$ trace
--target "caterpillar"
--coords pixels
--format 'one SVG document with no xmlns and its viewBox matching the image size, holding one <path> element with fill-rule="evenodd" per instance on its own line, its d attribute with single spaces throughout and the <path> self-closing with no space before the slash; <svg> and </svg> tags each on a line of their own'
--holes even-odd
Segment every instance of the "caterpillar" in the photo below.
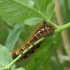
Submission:
<svg viewBox="0 0 70 70">
<path fill-rule="evenodd" d="M 43 37 L 51 35 L 54 33 L 54 29 L 53 25 L 45 21 L 43 21 L 41 26 L 38 27 L 38 28 L 34 33 L 29 41 L 19 49 L 15 50 L 17 51 L 12 52 L 12 58 L 15 59 L 16 58 L 25 50 L 31 45 L 32 45 L 38 40 Z M 35 46 L 25 54 L 23 55 L 24 56 L 20 58 L 21 61 L 24 57 L 24 60 L 26 58 L 35 51 L 35 49 L 39 47 L 39 45 L 37 45 Z"/>
</svg>

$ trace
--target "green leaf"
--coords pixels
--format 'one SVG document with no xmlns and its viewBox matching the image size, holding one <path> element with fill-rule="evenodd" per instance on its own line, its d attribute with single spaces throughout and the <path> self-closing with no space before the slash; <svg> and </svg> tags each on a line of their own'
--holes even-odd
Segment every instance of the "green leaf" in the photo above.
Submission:
<svg viewBox="0 0 70 70">
<path fill-rule="evenodd" d="M 54 42 L 53 49 L 54 50 L 49 53 L 53 54 L 53 52 L 56 53 L 54 51 L 61 45 L 62 41 L 61 39 L 62 39 L 60 35 L 60 33 L 53 36 L 55 37 L 55 38 L 53 42 Z M 50 56 L 50 55 L 44 59 L 44 61 L 40 67 L 44 68 L 42 69 L 45 70 L 50 70 L 50 69 L 48 69 L 48 65 L 50 68 L 52 67 L 48 64 L 51 64 L 51 62 L 50 62 L 52 57 L 55 55 Z M 62 67 L 61 64 L 60 66 Z M 58 61 L 58 63 L 59 63 L 59 62 Z M 55 66 L 54 65 L 54 67 L 55 67 Z M 54 69 L 53 68 L 53 70 L 54 70 Z"/>
<path fill-rule="evenodd" d="M 16 70 L 26 70 L 22 68 L 16 68 L 18 69 L 13 69 Z"/>
<path fill-rule="evenodd" d="M 23 3 L 22 0 L 1 0 L 0 3 L 0 15 L 2 16 L 9 21 L 13 22 L 14 23 L 19 23 L 24 21 L 24 20 L 33 16 L 38 16 L 36 15 L 41 16 L 39 15 L 38 14 L 31 6 L 28 5 L 30 5 L 29 2 L 30 4 L 29 0 L 23 0 Z"/>
<path fill-rule="evenodd" d="M 51 0 L 34 0 L 35 4 L 36 7 L 38 11 L 43 12 L 41 13 L 45 14 L 46 9 L 49 4 L 50 2 L 51 4 Z"/>
<path fill-rule="evenodd" d="M 1 45 L 0 46 L 0 69 L 6 66 L 11 62 L 12 62 L 12 59 L 11 54 L 7 48 Z M 12 68 L 15 68 L 15 66 L 12 66 Z"/>
<path fill-rule="evenodd" d="M 26 70 L 35 70 L 39 68 L 39 66 L 41 66 L 43 62 L 45 62 L 46 59 L 46 66 L 48 63 L 50 54 L 54 51 L 53 50 L 55 51 L 55 48 L 59 48 L 57 47 L 60 45 L 56 46 L 58 43 L 60 39 L 58 33 L 55 39 L 55 37 L 50 37 L 45 39 L 41 45 L 40 48 L 35 51 L 37 52 L 35 52 L 33 57 L 30 61 L 28 65 L 24 67 Z M 61 42 L 60 43 L 61 45 Z"/>
<path fill-rule="evenodd" d="M 13 23 L 21 23 L 25 20 L 32 17 L 40 17 L 44 19 L 48 19 L 45 17 L 45 13 L 47 12 L 45 12 L 47 7 L 50 2 L 53 2 L 50 0 L 1 0 L 0 3 L 0 16 L 4 17 L 4 18 Z"/>
<path fill-rule="evenodd" d="M 15 25 L 13 30 L 11 30 L 8 37 L 5 45 L 10 51 L 13 50 L 16 43 L 18 39 L 23 26 L 23 24 L 19 24 Z"/>
<path fill-rule="evenodd" d="M 51 38 L 49 38 L 49 39 L 44 41 L 40 48 L 38 49 L 37 50 L 34 54 L 33 58 L 31 59 L 28 65 L 24 67 L 26 70 L 35 70 L 40 66 L 43 61 L 44 61 L 45 57 L 48 57 L 48 55 L 52 49 L 53 47 L 52 48 L 53 42 Z"/>
<path fill-rule="evenodd" d="M 51 20 L 52 15 L 54 11 L 54 3 L 53 2 L 51 3 L 47 6 L 46 13 L 46 17 Z"/>
<path fill-rule="evenodd" d="M 47 67 L 50 61 L 50 57 L 52 56 L 48 55 L 49 56 L 45 58 L 42 64 L 39 68 L 42 67 L 43 69 L 44 70 L 50 70 L 48 69 L 47 68 Z"/>
<path fill-rule="evenodd" d="M 32 0 L 12 0 L 14 1 L 25 6 L 32 7 L 34 6 L 34 1 Z"/>
<path fill-rule="evenodd" d="M 6 40 L 6 38 L 8 34 L 7 28 L 2 24 L 4 22 L 1 18 L 0 16 L 0 44 L 4 45 Z"/>
<path fill-rule="evenodd" d="M 24 24 L 26 24 L 32 27 L 33 26 L 34 26 L 43 20 L 41 19 L 43 18 L 37 17 L 34 17 L 30 18 L 24 21 Z"/>
</svg>

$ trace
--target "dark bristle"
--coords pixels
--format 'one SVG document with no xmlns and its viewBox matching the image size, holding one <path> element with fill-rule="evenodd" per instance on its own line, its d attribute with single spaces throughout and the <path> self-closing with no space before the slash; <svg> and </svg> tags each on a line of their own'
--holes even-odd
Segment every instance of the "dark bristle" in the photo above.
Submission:
<svg viewBox="0 0 70 70">
<path fill-rule="evenodd" d="M 30 51 L 30 53 L 34 53 L 35 49 L 36 48 L 32 48 Z"/>
<path fill-rule="evenodd" d="M 15 53 L 13 53 L 12 56 L 13 59 L 17 58 L 19 56 Z"/>
<path fill-rule="evenodd" d="M 43 23 L 46 24 L 47 23 L 44 19 Z"/>
<path fill-rule="evenodd" d="M 26 53 L 25 55 L 24 53 L 23 58 L 27 58 L 28 57 Z"/>
<path fill-rule="evenodd" d="M 19 49 L 20 54 L 25 50 L 21 49 L 23 48 Z"/>
</svg>

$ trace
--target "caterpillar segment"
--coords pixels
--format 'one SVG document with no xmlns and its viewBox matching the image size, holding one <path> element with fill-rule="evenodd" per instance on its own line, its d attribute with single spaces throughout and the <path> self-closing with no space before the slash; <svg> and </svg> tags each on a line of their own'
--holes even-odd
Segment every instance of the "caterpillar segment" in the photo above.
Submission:
<svg viewBox="0 0 70 70">
<path fill-rule="evenodd" d="M 52 35 L 54 32 L 54 27 L 49 23 L 45 21 L 43 21 L 41 26 L 39 27 L 38 28 L 34 33 L 29 41 L 19 49 L 15 50 L 17 51 L 12 52 L 12 56 L 14 60 L 16 58 L 20 55 L 20 53 L 21 55 L 24 50 L 29 49 L 27 48 L 31 45 L 33 45 L 35 46 L 25 54 L 23 55 L 24 56 L 19 59 L 21 60 L 26 58 L 34 52 L 39 46 L 39 43 L 38 45 L 34 45 L 34 43 L 38 40 L 43 37 L 46 37 Z"/>
</svg>

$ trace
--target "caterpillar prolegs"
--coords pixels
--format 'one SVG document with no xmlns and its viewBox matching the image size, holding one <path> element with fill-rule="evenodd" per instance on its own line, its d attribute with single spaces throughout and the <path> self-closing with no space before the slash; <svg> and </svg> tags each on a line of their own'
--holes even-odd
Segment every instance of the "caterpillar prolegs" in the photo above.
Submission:
<svg viewBox="0 0 70 70">
<path fill-rule="evenodd" d="M 32 45 L 38 40 L 43 37 L 52 35 L 54 33 L 54 29 L 53 25 L 45 21 L 43 21 L 41 26 L 38 27 L 38 28 L 32 36 L 30 40 L 24 45 L 19 49 L 15 50 L 17 51 L 12 52 L 12 58 L 14 59 L 18 57 L 24 50 L 28 49 L 29 46 Z M 26 58 L 35 51 L 38 46 L 37 44 L 36 46 L 35 46 L 25 54 L 24 53 L 23 57 L 20 58 L 20 60 L 23 60 L 21 59 Z"/>
</svg>

